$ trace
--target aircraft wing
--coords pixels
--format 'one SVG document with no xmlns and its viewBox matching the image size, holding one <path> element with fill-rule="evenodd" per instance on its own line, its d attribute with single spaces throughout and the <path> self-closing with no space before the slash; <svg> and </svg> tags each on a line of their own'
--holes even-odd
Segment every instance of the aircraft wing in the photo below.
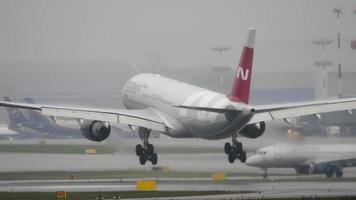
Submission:
<svg viewBox="0 0 356 200">
<path fill-rule="evenodd" d="M 154 130 L 159 131 L 166 131 L 167 128 L 171 128 L 167 122 L 166 124 L 164 119 L 153 109 L 122 110 L 120 109 L 103 109 L 81 108 L 54 106 L 39 105 L 37 104 L 20 103 L 0 101 L 0 106 L 17 108 L 26 109 L 37 110 L 41 112 L 45 115 L 52 116 L 65 117 L 79 119 L 93 120 L 104 121 L 112 123 L 119 123 L 143 127 Z"/>
<path fill-rule="evenodd" d="M 287 120 L 290 118 L 302 116 L 307 115 L 315 115 L 319 118 L 318 114 L 322 113 L 338 111 L 344 111 L 350 114 L 352 109 L 356 109 L 356 98 L 349 98 L 343 99 L 321 101 L 307 102 L 303 103 L 289 104 L 271 105 L 267 106 L 255 106 L 255 113 L 253 117 L 250 121 L 249 124 L 257 123 L 263 121 L 267 121 L 279 119 L 283 119 Z"/>
</svg>

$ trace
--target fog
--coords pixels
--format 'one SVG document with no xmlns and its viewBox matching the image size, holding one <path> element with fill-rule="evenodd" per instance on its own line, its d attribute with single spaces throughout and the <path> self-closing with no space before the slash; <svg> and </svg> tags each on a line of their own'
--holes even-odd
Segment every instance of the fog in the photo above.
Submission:
<svg viewBox="0 0 356 200">
<path fill-rule="evenodd" d="M 232 75 L 249 27 L 257 28 L 256 50 L 254 63 L 253 90 L 263 89 L 298 88 L 314 90 L 315 84 L 315 74 L 320 72 L 313 63 L 323 58 L 343 63 L 343 72 L 354 71 L 356 61 L 355 50 L 350 49 L 350 41 L 356 39 L 356 15 L 352 13 L 356 5 L 354 1 L 311 0 L 229 1 L 199 1 L 195 0 L 177 1 L 154 0 L 150 1 L 102 1 L 84 0 L 68 1 L 26 0 L 20 1 L 0 0 L 0 40 L 1 94 L 11 95 L 20 98 L 24 96 L 33 96 L 41 100 L 51 97 L 50 101 L 119 107 L 121 89 L 124 83 L 136 72 L 133 66 L 137 66 L 142 72 L 155 72 L 155 62 L 148 54 L 159 54 L 162 74 L 217 91 L 226 92 L 230 90 Z M 211 69 L 219 64 L 233 68 L 224 74 L 225 81 L 223 86 L 219 86 L 219 75 Z M 321 47 L 312 43 L 315 39 L 330 39 L 335 41 L 325 48 L 325 52 L 321 52 Z M 232 48 L 221 56 L 209 49 L 216 46 L 227 46 Z M 339 30 L 341 34 L 341 50 L 337 50 L 336 35 Z M 343 12 L 339 20 L 333 10 L 336 4 Z M 328 68 L 329 72 L 336 72 L 336 63 L 334 67 Z M 309 94 L 308 99 L 315 97 Z"/>
<path fill-rule="evenodd" d="M 249 28 L 253 26 L 257 30 L 251 93 L 251 104 L 265 104 L 315 100 L 321 96 L 322 71 L 313 64 L 321 60 L 333 61 L 333 65 L 327 68 L 328 86 L 328 97 L 333 98 L 337 95 L 337 63 L 341 63 L 343 72 L 342 91 L 344 95 L 356 95 L 355 79 L 356 73 L 356 50 L 351 48 L 351 41 L 356 41 L 356 1 L 350 0 L 169 0 L 0 0 L 0 96 L 7 95 L 11 96 L 17 101 L 23 101 L 23 97 L 32 97 L 39 103 L 117 108 L 122 108 L 121 91 L 126 81 L 138 72 L 157 72 L 157 62 L 152 55 L 159 55 L 160 74 L 226 94 L 231 89 L 233 76 Z M 151 170 L 151 164 L 141 169 L 133 152 L 137 139 L 130 141 L 115 138 L 107 141 L 133 154 L 123 155 L 89 155 L 98 160 L 94 161 L 80 155 L 41 155 L 1 154 L 6 162 L 0 171 L 43 170 L 111 170 L 142 169 Z M 229 165 L 223 155 L 168 155 L 162 154 L 162 166 L 171 165 L 174 169 L 199 171 L 203 168 L 219 171 L 233 171 L 241 169 L 233 165 Z M 289 125 L 281 121 L 269 124 L 266 133 L 260 140 L 246 141 L 247 145 L 258 147 L 292 139 L 303 142 L 297 131 L 287 135 L 287 127 L 299 128 L 294 121 Z M 187 147 L 200 148 L 202 144 L 221 151 L 224 142 L 209 141 L 205 142 L 191 139 L 179 141 L 162 137 L 161 144 L 153 142 L 154 144 L 170 146 L 182 144 L 179 148 L 183 149 Z M 355 139 L 343 138 L 330 138 L 323 141 L 318 137 L 306 142 L 314 143 L 354 143 Z M 353 122 L 355 118 L 355 111 L 351 118 L 344 112 L 329 119 L 335 126 L 335 119 L 345 122 L 346 117 Z M 315 125 L 315 116 L 309 125 L 321 129 L 312 129 L 310 135 L 324 137 L 326 131 Z M 223 73 L 224 82 L 220 85 L 220 75 L 212 69 L 218 66 L 226 66 L 232 68 Z M 326 46 L 324 51 L 312 41 L 321 39 L 332 40 L 331 44 Z M 0 124 L 6 123 L 8 117 L 4 108 L 0 108 Z M 219 46 L 232 48 L 221 55 L 211 49 Z M 343 11 L 338 20 L 334 11 L 335 6 Z M 341 35 L 341 49 L 337 49 L 337 32 Z M 346 130 L 355 134 L 356 126 Z"/>
</svg>

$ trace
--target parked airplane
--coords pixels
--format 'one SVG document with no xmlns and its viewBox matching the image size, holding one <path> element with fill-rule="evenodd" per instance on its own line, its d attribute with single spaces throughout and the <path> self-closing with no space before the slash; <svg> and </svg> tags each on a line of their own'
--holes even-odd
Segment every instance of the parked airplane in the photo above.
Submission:
<svg viewBox="0 0 356 200">
<path fill-rule="evenodd" d="M 34 110 L 21 110 L 18 108 L 7 108 L 8 115 L 10 120 L 9 129 L 10 129 L 19 133 L 23 136 L 31 137 L 54 138 L 83 138 L 82 132 L 78 128 L 57 124 L 56 118 L 47 116 L 38 111 Z M 133 133 L 112 125 L 112 131 L 119 134 L 115 134 L 119 138 L 134 138 Z M 34 99 L 30 97 L 24 97 L 25 102 L 32 104 L 36 104 L 35 103 Z M 7 96 L 4 97 L 5 101 L 12 102 L 11 98 Z"/>
<path fill-rule="evenodd" d="M 324 174 L 330 178 L 334 176 L 338 177 L 342 177 L 343 173 L 342 169 L 346 167 L 356 167 L 356 145 L 336 144 L 330 145 L 313 145 L 291 144 L 279 144 L 265 147 L 257 150 L 255 154 L 251 156 L 246 160 L 246 164 L 251 166 L 258 167 L 264 170 L 263 178 L 267 178 L 267 172 L 268 168 L 294 168 L 297 174 Z"/>
<path fill-rule="evenodd" d="M 44 115 L 40 112 L 35 110 L 27 110 L 23 111 L 18 108 L 7 107 L 7 110 L 9 118 L 10 123 L 9 124 L 9 129 L 22 134 L 25 135 L 27 134 L 29 137 L 62 138 L 78 138 L 83 136 L 78 128 L 74 128 L 58 125 L 55 121 L 55 119 Z M 26 96 L 25 101 L 30 104 L 34 104 L 36 102 L 31 98 Z M 5 95 L 4 100 L 8 102 L 12 102 L 11 98 Z"/>
<path fill-rule="evenodd" d="M 136 153 L 142 165 L 149 161 L 153 164 L 157 164 L 157 155 L 154 150 L 153 145 L 148 142 L 151 131 L 157 131 L 172 137 L 181 138 L 200 138 L 213 140 L 232 137 L 232 143 L 225 143 L 225 151 L 231 164 L 237 159 L 244 163 L 246 159 L 246 153 L 236 138 L 240 135 L 251 138 L 256 138 L 262 135 L 265 129 L 265 121 L 280 119 L 288 120 L 288 118 L 304 115 L 341 110 L 356 109 L 356 99 L 339 99 L 330 101 L 314 102 L 284 105 L 272 105 L 255 107 L 249 104 L 249 98 L 255 35 L 255 29 L 249 29 L 247 42 L 243 49 L 230 95 L 226 95 L 218 93 L 182 82 L 164 77 L 158 74 L 137 74 L 126 83 L 122 92 L 123 102 L 127 109 L 103 109 L 53 106 L 0 101 L 0 106 L 21 108 L 37 110 L 48 116 L 58 116 L 79 119 L 83 136 L 92 141 L 103 141 L 110 135 L 111 129 L 110 123 L 128 124 L 134 132 L 136 130 L 143 143 L 136 146 Z"/>
</svg>

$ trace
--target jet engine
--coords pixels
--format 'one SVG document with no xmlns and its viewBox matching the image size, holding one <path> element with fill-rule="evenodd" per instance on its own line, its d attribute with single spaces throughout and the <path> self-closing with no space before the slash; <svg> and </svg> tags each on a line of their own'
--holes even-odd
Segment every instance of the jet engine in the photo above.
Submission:
<svg viewBox="0 0 356 200">
<path fill-rule="evenodd" d="M 81 123 L 80 124 L 80 128 L 83 136 L 89 140 L 97 142 L 100 142 L 108 138 L 111 132 L 111 128 L 109 123 L 108 122 L 98 121 L 85 121 Z"/>
<path fill-rule="evenodd" d="M 248 125 L 242 129 L 239 133 L 241 135 L 248 138 L 257 138 L 261 136 L 264 133 L 265 129 L 265 122 L 262 121 L 262 122 L 257 123 Z"/>
</svg>

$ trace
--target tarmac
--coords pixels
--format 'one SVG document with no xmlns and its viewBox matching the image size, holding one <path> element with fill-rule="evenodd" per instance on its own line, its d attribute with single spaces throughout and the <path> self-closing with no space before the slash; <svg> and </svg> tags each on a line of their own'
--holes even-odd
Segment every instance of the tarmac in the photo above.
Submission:
<svg viewBox="0 0 356 200">
<path fill-rule="evenodd" d="M 0 172 L 11 172 L 34 171 L 93 171 L 126 170 L 151 170 L 152 166 L 149 162 L 145 165 L 140 165 L 137 157 L 134 153 L 124 154 L 51 154 L 23 153 L 0 153 L 1 166 L 0 167 Z M 168 166 L 173 171 L 202 172 L 253 172 L 263 174 L 261 169 L 249 167 L 239 162 L 236 162 L 232 164 L 228 163 L 227 156 L 223 153 L 219 154 L 215 154 L 159 154 L 158 166 Z M 295 170 L 283 169 L 277 171 L 281 173 L 293 173 Z M 271 170 L 272 173 L 275 170 Z"/>
<path fill-rule="evenodd" d="M 305 197 L 315 197 L 356 196 L 356 184 L 352 181 L 344 181 L 341 179 L 337 181 L 310 181 L 306 180 L 302 181 L 276 181 L 273 181 L 252 182 L 248 181 L 224 181 L 220 182 L 188 180 L 182 181 L 175 181 L 171 180 L 167 181 L 162 180 L 158 180 L 157 191 L 230 191 L 243 192 L 245 193 L 209 196 L 208 198 L 215 199 L 242 198 L 289 198 L 296 197 L 300 198 Z M 98 192 L 113 191 L 117 192 L 122 191 L 136 191 L 136 183 L 132 181 L 114 180 L 66 180 L 62 181 L 0 181 L 0 192 L 54 192 L 58 191 L 77 192 Z M 200 197 L 182 197 L 178 199 L 206 199 L 208 196 L 202 196 Z"/>
<path fill-rule="evenodd" d="M 356 196 L 356 168 L 349 168 L 344 170 L 344 178 L 327 179 L 324 175 L 302 176 L 296 176 L 293 169 L 276 169 L 268 170 L 271 174 L 267 180 L 262 178 L 262 170 L 250 167 L 240 163 L 231 164 L 227 162 L 225 154 L 166 154 L 160 155 L 160 166 L 169 166 L 170 171 L 185 172 L 232 172 L 240 174 L 232 177 L 228 176 L 225 181 L 214 181 L 209 177 L 151 177 L 149 176 L 144 179 L 157 180 L 158 185 L 156 190 L 161 191 L 235 191 L 248 191 L 250 193 L 193 197 L 180 197 L 176 199 L 204 199 L 208 198 L 215 199 L 242 198 L 280 198 L 322 196 Z M 1 166 L 0 167 L 0 172 L 17 172 L 46 171 L 50 173 L 53 171 L 74 171 L 135 170 L 146 171 L 148 175 L 152 169 L 152 165 L 140 166 L 137 159 L 136 155 L 132 154 L 92 155 L 78 154 L 45 154 L 23 153 L 0 153 Z M 141 178 L 125 178 L 122 179 L 57 180 L 32 180 L 0 181 L 0 191 L 5 192 L 52 192 L 65 190 L 70 192 L 105 191 L 136 191 L 136 181 Z"/>
<path fill-rule="evenodd" d="M 248 193 L 223 195 L 180 197 L 174 197 L 174 199 L 233 199 L 270 198 L 313 197 L 356 196 L 356 168 L 344 168 L 344 178 L 337 178 L 329 179 L 322 175 L 302 176 L 296 175 L 294 169 L 269 169 L 269 179 L 262 179 L 263 170 L 256 168 L 250 167 L 238 162 L 231 164 L 227 162 L 227 157 L 224 153 L 168 154 L 159 154 L 159 161 L 158 166 L 167 168 L 172 172 L 202 173 L 225 172 L 227 176 L 225 181 L 213 181 L 210 176 L 200 177 L 161 177 L 151 177 L 152 167 L 151 163 L 141 166 L 134 152 L 126 151 L 128 153 L 108 154 L 48 154 L 26 153 L 0 153 L 0 173 L 17 172 L 45 172 L 50 173 L 54 171 L 76 172 L 89 171 L 139 171 L 145 173 L 145 177 L 124 178 L 118 179 L 92 179 L 82 180 L 78 179 L 70 180 L 17 180 L 13 181 L 5 180 L 0 181 L 0 192 L 52 192 L 65 190 L 70 192 L 121 191 L 136 191 L 136 180 L 148 179 L 157 181 L 157 191 L 237 191 L 248 191 Z M 154 198 L 157 199 L 173 199 L 169 198 Z M 229 173 L 235 174 L 231 177 Z M 53 141 L 61 143 L 63 141 Z M 195 145 L 193 142 L 190 146 Z"/>
</svg>

